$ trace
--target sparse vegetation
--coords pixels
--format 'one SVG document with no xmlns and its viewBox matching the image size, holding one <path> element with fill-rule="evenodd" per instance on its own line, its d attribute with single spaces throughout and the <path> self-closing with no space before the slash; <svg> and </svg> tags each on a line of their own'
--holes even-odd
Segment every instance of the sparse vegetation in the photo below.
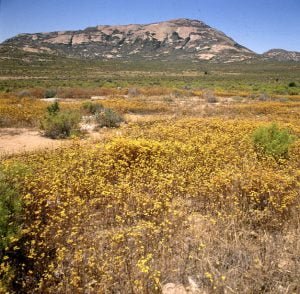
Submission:
<svg viewBox="0 0 300 294">
<path fill-rule="evenodd" d="M 165 62 L 137 60 L 133 62 L 89 60 L 67 59 L 54 55 L 32 54 L 27 52 L 15 52 L 15 58 L 4 58 L 0 60 L 0 76 L 11 78 L 0 80 L 0 90 L 3 94 L 7 90 L 16 93 L 25 90 L 31 93 L 30 97 L 39 98 L 44 97 L 45 91 L 53 89 L 57 92 L 56 96 L 62 98 L 88 98 L 94 95 L 128 95 L 128 89 L 135 88 L 140 94 L 144 96 L 144 89 L 148 89 L 149 94 L 156 95 L 155 93 L 169 94 L 173 89 L 182 90 L 186 87 L 191 90 L 210 89 L 229 93 L 233 96 L 238 96 L 242 93 L 246 95 L 264 93 L 271 95 L 288 95 L 289 83 L 293 81 L 296 85 L 300 84 L 300 68 L 298 63 L 293 64 L 293 70 L 290 70 L 290 63 L 262 62 L 255 62 L 251 64 L 237 63 L 228 64 L 198 63 L 192 63 L 187 61 Z M 10 57 L 10 52 L 3 52 L 6 48 L 0 49 L 3 57 Z M 293 87 L 293 91 L 300 95 L 300 87 Z M 40 62 L 40 58 L 48 60 L 46 64 Z M 40 79 L 41 75 L 48 79 Z M 32 77 L 25 79 L 26 75 Z M 281 76 L 278 80 L 278 72 Z M 208 74 L 204 74 L 205 70 Z"/>
</svg>

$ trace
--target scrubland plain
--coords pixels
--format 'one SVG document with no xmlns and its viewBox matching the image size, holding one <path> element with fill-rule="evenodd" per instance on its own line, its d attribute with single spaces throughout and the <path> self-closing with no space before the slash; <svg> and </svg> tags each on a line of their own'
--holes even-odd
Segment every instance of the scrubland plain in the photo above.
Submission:
<svg viewBox="0 0 300 294">
<path fill-rule="evenodd" d="M 24 153 L 2 153 L 0 169 L 0 235 L 0 292 L 19 293 L 298 293 L 300 276 L 300 213 L 300 140 L 300 95 L 299 64 L 234 64 L 221 66 L 204 64 L 175 66 L 169 63 L 163 70 L 155 64 L 90 63 L 76 61 L 50 60 L 47 67 L 28 57 L 30 61 L 14 61 L 3 59 L 1 63 L 0 125 L 3 130 L 8 128 L 38 130 L 46 116 L 52 118 L 58 111 L 66 113 L 76 112 L 81 120 L 76 128 L 59 148 L 34 150 Z M 58 106 L 52 105 L 52 97 L 58 98 Z M 94 126 L 93 130 L 83 131 L 83 126 Z M 119 120 L 113 127 L 107 122 L 116 121 L 116 114 Z M 91 140 L 90 136 L 95 133 L 103 134 Z M 79 63 L 82 70 L 75 70 Z M 261 140 L 255 140 L 255 133 Z"/>
</svg>

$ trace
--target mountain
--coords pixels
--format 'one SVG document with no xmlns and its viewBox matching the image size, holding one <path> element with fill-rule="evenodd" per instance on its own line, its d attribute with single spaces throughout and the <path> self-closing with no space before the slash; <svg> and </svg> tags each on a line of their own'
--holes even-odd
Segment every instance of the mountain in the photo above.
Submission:
<svg viewBox="0 0 300 294">
<path fill-rule="evenodd" d="M 299 62 L 300 60 L 300 52 L 292 51 L 288 51 L 281 49 L 272 49 L 262 54 L 263 58 L 269 60 L 271 59 L 279 61 L 295 61 Z"/>
<path fill-rule="evenodd" d="M 45 33 L 25 34 L 18 35 L 3 42 L 2 45 L 7 46 L 16 47 L 29 52 L 45 52 L 72 57 L 89 58 L 135 60 L 133 59 L 154 60 L 173 60 L 177 59 L 196 60 L 210 60 L 224 62 L 230 62 L 250 59 L 256 57 L 255 53 L 239 44 L 223 33 L 207 25 L 202 21 L 186 19 L 176 19 L 167 21 L 143 25 L 137 24 L 109 26 L 110 25 L 101 25 L 76 31 L 65 31 Z"/>
<path fill-rule="evenodd" d="M 242 61 L 250 62 L 259 60 L 266 61 L 300 61 L 300 52 L 294 52 L 281 49 L 273 49 L 268 51 L 263 54 L 257 54 L 249 49 L 239 44 L 222 32 L 211 27 L 201 21 L 182 18 L 172 20 L 142 25 L 143 24 L 115 25 L 111 26 L 107 25 L 101 25 L 94 27 L 90 27 L 83 30 L 28 34 L 20 34 L 3 42 L 1 45 L 12 50 L 19 49 L 33 53 L 48 53 L 63 56 L 85 58 L 132 60 L 140 59 L 145 60 L 187 60 L 192 62 L 197 61 L 227 62 Z"/>
</svg>

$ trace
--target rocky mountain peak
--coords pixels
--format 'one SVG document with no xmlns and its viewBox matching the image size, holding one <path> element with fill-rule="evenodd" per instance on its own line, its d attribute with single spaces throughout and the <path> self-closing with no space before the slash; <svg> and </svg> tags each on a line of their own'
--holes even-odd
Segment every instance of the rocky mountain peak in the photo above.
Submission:
<svg viewBox="0 0 300 294">
<path fill-rule="evenodd" d="M 239 44 L 222 32 L 217 30 L 198 20 L 183 18 L 179 18 L 170 20 L 147 24 L 105 25 L 100 25 L 82 30 L 72 31 L 62 31 L 46 33 L 22 34 L 7 40 L 2 44 L 33 52 L 46 52 L 70 57 L 89 58 L 133 60 L 135 59 L 152 60 L 172 60 L 185 59 L 191 61 L 196 61 L 207 60 L 218 62 L 229 62 L 246 60 L 257 58 L 257 54 Z M 264 58 L 271 58 L 278 53 L 271 52 L 265 53 Z M 284 56 L 295 56 L 292 53 Z"/>
</svg>

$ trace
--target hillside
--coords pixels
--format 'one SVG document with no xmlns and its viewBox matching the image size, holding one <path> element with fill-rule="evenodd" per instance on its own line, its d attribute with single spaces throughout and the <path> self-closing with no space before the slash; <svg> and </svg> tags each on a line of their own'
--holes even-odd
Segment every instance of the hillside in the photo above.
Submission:
<svg viewBox="0 0 300 294">
<path fill-rule="evenodd" d="M 155 59 L 162 60 L 188 59 L 199 60 L 211 60 L 225 62 L 240 61 L 255 57 L 255 53 L 239 44 L 235 41 L 221 32 L 207 25 L 202 21 L 186 19 L 177 19 L 173 20 L 143 25 L 139 24 L 122 25 L 114 26 L 103 25 L 76 31 L 65 31 L 45 33 L 27 34 L 22 34 L 7 40 L 2 44 L 20 48 L 28 52 L 44 53 L 51 53 L 73 57 L 107 59 L 138 59 L 151 60 Z"/>
<path fill-rule="evenodd" d="M 299 62 L 300 60 L 300 52 L 283 50 L 284 49 L 271 49 L 263 54 L 264 59 L 270 60 L 271 59 L 279 61 L 295 61 Z"/>
</svg>

